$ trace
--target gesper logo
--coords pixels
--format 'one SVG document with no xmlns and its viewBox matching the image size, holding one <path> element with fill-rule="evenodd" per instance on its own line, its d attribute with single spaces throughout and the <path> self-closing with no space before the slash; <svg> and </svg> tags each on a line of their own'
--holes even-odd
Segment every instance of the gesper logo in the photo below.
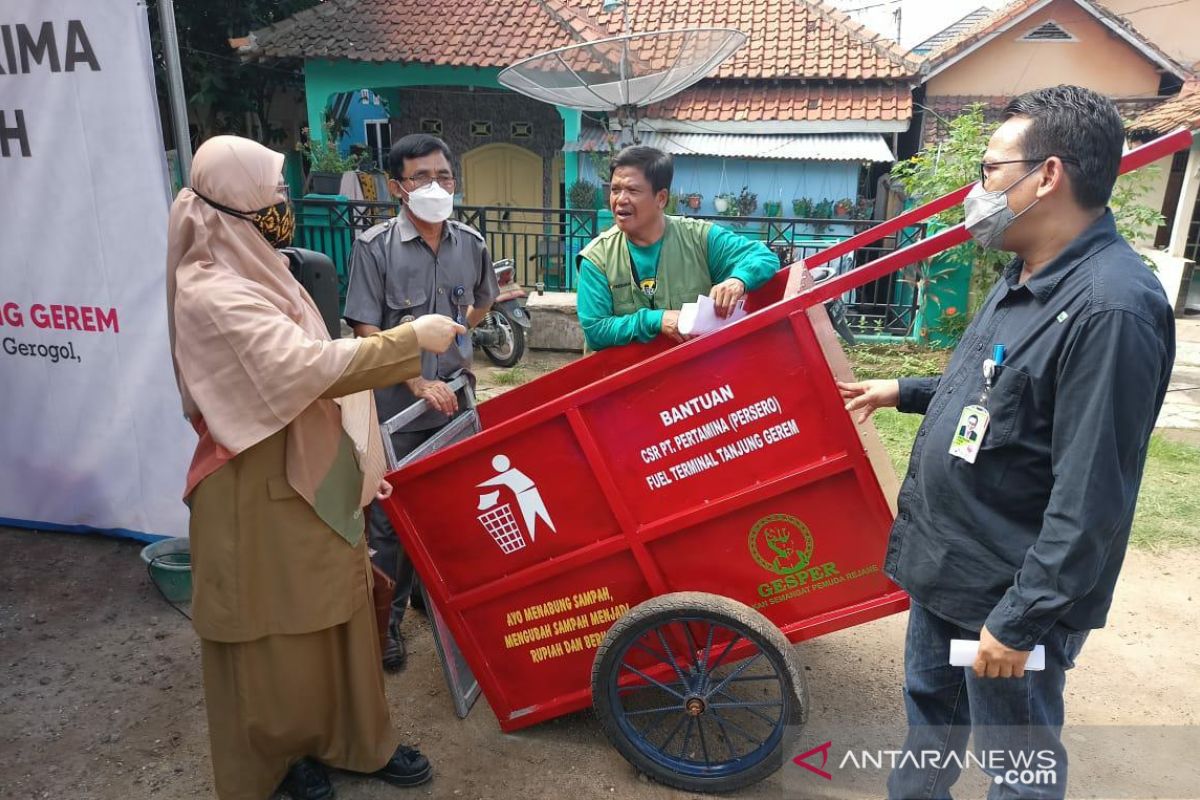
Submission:
<svg viewBox="0 0 1200 800">
<path fill-rule="evenodd" d="M 806 568 L 811 560 L 813 552 L 813 538 L 807 526 L 796 517 L 785 514 L 773 514 L 762 518 L 750 530 L 748 542 L 752 557 L 762 568 L 779 575 L 794 574 Z"/>
<path fill-rule="evenodd" d="M 751 606 L 758 610 L 781 602 L 785 602 L 879 572 L 878 564 L 868 564 L 843 574 L 834 561 L 814 564 L 814 537 L 806 524 L 795 516 L 784 513 L 774 513 L 761 518 L 749 529 L 748 548 L 755 562 L 766 571 L 778 576 L 757 586 L 758 601 Z"/>
</svg>

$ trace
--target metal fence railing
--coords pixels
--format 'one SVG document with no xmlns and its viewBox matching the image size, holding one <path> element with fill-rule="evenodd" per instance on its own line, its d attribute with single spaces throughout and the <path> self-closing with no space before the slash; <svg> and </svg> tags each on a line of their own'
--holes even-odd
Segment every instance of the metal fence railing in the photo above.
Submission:
<svg viewBox="0 0 1200 800">
<path fill-rule="evenodd" d="M 517 282 L 530 287 L 540 284 L 551 290 L 574 289 L 573 268 L 575 255 L 598 234 L 596 210 L 463 206 L 455 208 L 455 218 L 478 230 L 484 237 L 493 260 L 511 258 L 515 261 Z M 355 236 L 371 227 L 394 217 L 400 206 L 395 202 L 340 201 L 323 198 L 307 198 L 294 201 L 297 221 L 296 245 L 326 253 L 337 267 L 343 297 L 347 281 L 350 250 Z"/>
<path fill-rule="evenodd" d="M 550 290 L 573 290 L 575 286 L 575 257 L 599 232 L 600 212 L 588 209 L 566 209 L 462 206 L 455 209 L 455 217 L 483 234 L 493 259 L 510 258 L 515 262 L 518 282 L 527 287 L 541 285 Z M 400 206 L 393 202 L 341 201 L 324 198 L 296 199 L 297 231 L 295 245 L 323 252 L 336 264 L 343 298 L 348 280 L 349 253 L 355 236 L 374 225 L 394 217 Z M 782 265 L 789 264 L 812 255 L 877 224 L 873 220 L 700 216 L 765 244 L 778 254 Z M 845 294 L 850 324 L 858 333 L 904 335 L 912 333 L 919 301 L 917 289 L 900 274 L 892 274 Z M 840 274 L 924 238 L 926 227 L 921 223 L 831 262 Z"/>
<path fill-rule="evenodd" d="M 700 216 L 748 237 L 762 241 L 780 256 L 781 264 L 786 265 L 806 258 L 879 224 L 876 220 L 843 219 Z M 848 320 L 855 333 L 900 336 L 911 335 L 916 322 L 919 300 L 917 289 L 902 272 L 891 274 L 846 293 L 841 299 L 846 303 Z M 927 225 L 921 223 L 906 228 L 869 246 L 860 248 L 828 263 L 841 274 L 925 238 Z"/>
</svg>

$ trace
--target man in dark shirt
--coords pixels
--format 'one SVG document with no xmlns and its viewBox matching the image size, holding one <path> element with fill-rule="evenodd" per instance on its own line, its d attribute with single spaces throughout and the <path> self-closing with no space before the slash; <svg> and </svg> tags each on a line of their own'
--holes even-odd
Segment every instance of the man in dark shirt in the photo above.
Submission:
<svg viewBox="0 0 1200 800">
<path fill-rule="evenodd" d="M 968 229 L 980 244 L 1017 254 L 970 324 L 942 377 L 842 384 L 847 409 L 863 420 L 881 406 L 924 415 L 899 498 L 884 569 L 912 598 L 905 657 L 905 697 L 909 728 L 906 751 L 939 751 L 941 758 L 904 759 L 888 780 L 891 798 L 946 797 L 958 774 L 968 735 L 974 727 L 977 747 L 1053 753 L 1037 764 L 1054 761 L 1055 785 L 1019 785 L 1007 770 L 984 767 L 994 779 L 989 797 L 1062 797 L 1066 790 L 1066 756 L 1060 741 L 1065 679 L 1090 630 L 1104 625 L 1130 531 L 1150 435 L 1168 384 L 1174 356 L 1173 313 L 1156 278 L 1117 232 L 1108 204 L 1125 142 L 1121 118 L 1110 100 L 1083 88 L 1062 86 L 1028 93 L 1011 102 L 981 164 L 981 181 L 965 202 Z M 980 640 L 973 670 L 948 666 L 949 640 Z M 965 414 L 976 414 L 978 439 L 970 460 L 952 442 Z M 1045 648 L 1045 669 L 1024 671 L 1030 652 L 1040 643 Z"/>
<path fill-rule="evenodd" d="M 499 291 L 485 240 L 477 230 L 450 218 L 456 181 L 452 167 L 452 153 L 442 140 L 428 134 L 410 134 L 400 139 L 389 151 L 389 191 L 404 204 L 398 215 L 363 232 L 353 243 L 344 317 L 358 336 L 364 337 L 428 314 L 444 314 L 471 329 L 484 319 Z M 440 355 L 422 354 L 422 376 L 375 392 L 380 421 L 389 419 L 420 399 L 428 401 L 429 410 L 391 436 L 396 458 L 403 458 L 445 426 L 459 410 L 459 401 L 446 383 L 460 372 L 470 374 L 472 347 L 470 335 L 462 335 L 457 345 Z M 399 628 L 417 581 L 415 571 L 380 504 L 374 503 L 367 531 L 375 565 L 397 579 L 387 641 L 382 656 L 384 668 L 393 671 L 403 668 L 408 654 Z"/>
</svg>

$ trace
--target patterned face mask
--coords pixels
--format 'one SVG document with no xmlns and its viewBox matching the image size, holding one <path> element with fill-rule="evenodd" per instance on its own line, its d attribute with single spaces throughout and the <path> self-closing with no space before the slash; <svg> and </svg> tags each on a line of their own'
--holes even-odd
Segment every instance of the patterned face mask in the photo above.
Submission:
<svg viewBox="0 0 1200 800">
<path fill-rule="evenodd" d="M 277 249 L 290 246 L 294 235 L 295 227 L 294 211 L 289 201 L 285 200 L 268 207 L 251 212 L 241 212 L 218 203 L 196 192 L 196 195 L 218 211 L 249 221 L 257 228 L 271 246 Z"/>
<path fill-rule="evenodd" d="M 277 249 L 291 246 L 295 230 L 295 217 L 293 209 L 289 201 L 283 201 L 274 205 L 256 212 L 251 217 L 251 221 L 259 230 L 271 245 Z"/>
</svg>

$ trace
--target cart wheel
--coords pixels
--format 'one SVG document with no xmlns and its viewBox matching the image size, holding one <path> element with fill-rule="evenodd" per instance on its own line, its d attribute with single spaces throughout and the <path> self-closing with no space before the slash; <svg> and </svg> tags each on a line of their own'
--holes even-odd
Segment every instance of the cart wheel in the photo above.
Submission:
<svg viewBox="0 0 1200 800">
<path fill-rule="evenodd" d="M 612 745 L 634 766 L 660 783 L 693 792 L 727 792 L 753 784 L 779 769 L 789 737 L 804 722 L 808 701 L 799 658 L 783 634 L 768 619 L 742 603 L 710 593 L 686 592 L 658 596 L 635 607 L 611 627 L 596 654 L 592 672 L 592 697 L 597 716 Z"/>
</svg>

